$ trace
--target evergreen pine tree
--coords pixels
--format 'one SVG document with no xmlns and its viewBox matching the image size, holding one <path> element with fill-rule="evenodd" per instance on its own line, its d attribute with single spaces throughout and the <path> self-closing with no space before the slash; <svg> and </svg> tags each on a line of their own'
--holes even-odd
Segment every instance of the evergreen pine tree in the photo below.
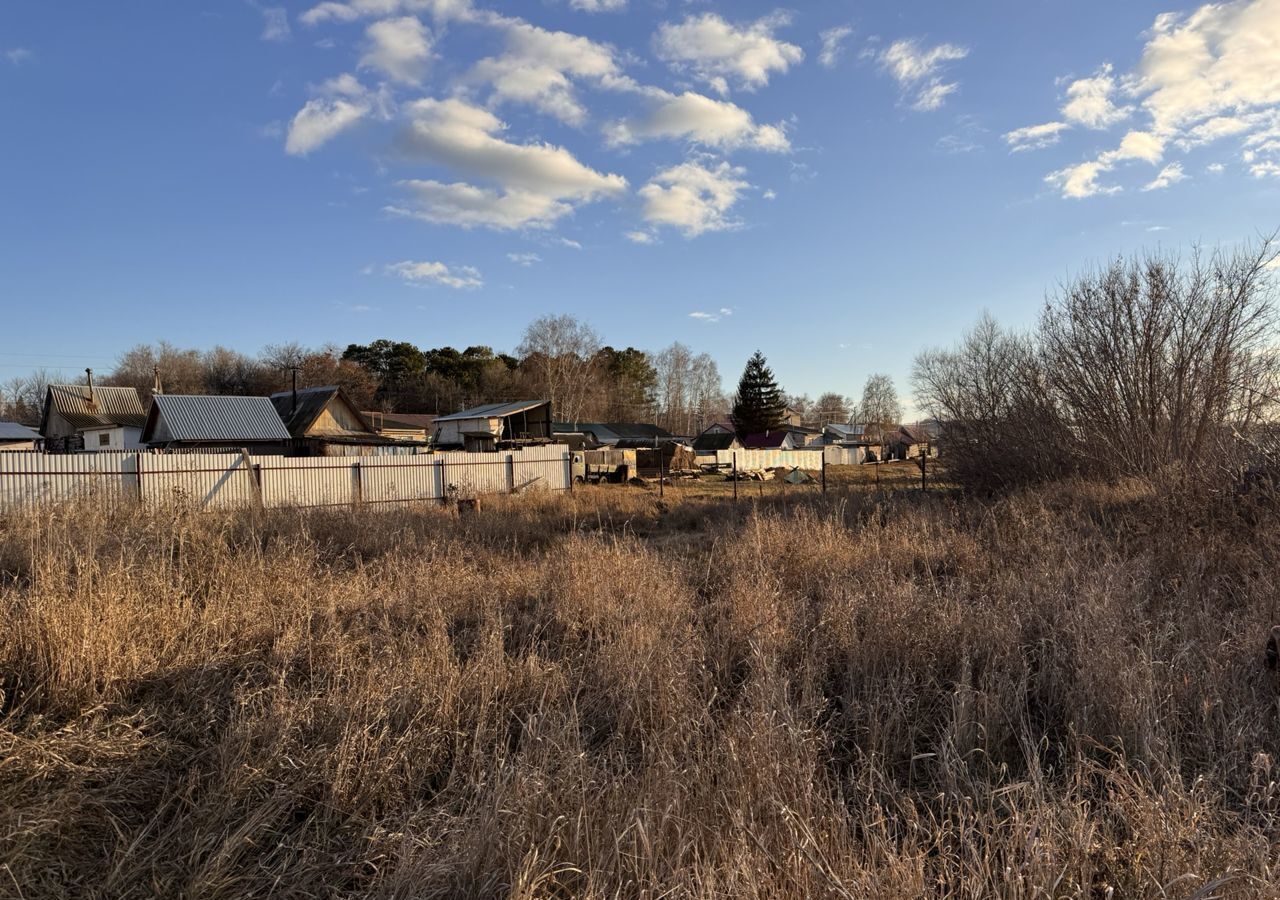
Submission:
<svg viewBox="0 0 1280 900">
<path fill-rule="evenodd" d="M 757 350 L 747 363 L 737 389 L 731 416 L 735 430 L 740 437 L 776 430 L 784 424 L 786 409 L 784 395 L 778 386 L 763 354 Z"/>
</svg>

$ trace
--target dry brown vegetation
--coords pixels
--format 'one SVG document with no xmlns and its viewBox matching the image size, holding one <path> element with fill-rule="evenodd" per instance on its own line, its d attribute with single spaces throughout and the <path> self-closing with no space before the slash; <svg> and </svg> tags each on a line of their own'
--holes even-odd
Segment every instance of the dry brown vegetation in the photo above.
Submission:
<svg viewBox="0 0 1280 900">
<path fill-rule="evenodd" d="M 443 510 L 243 514 L 60 509 L 0 519 L 0 678 L 0 895 L 27 897 L 1094 897 L 1276 897 L 1280 867 L 1278 681 L 1262 667 L 1262 642 L 1276 616 L 1277 514 L 1234 498 L 1192 502 L 1137 483 L 1052 486 L 987 504 L 934 495 L 844 492 L 734 505 L 628 488 L 587 489 L 568 496 L 503 498 L 460 520 Z"/>
</svg>

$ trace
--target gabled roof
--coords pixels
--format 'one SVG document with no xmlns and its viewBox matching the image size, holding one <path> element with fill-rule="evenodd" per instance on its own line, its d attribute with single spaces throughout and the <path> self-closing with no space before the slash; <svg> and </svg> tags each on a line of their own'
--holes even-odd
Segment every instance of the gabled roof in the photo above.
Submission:
<svg viewBox="0 0 1280 900">
<path fill-rule="evenodd" d="M 338 397 L 346 405 L 368 435 L 375 435 L 372 425 L 350 401 L 339 386 L 324 386 L 297 390 L 297 404 L 295 409 L 293 402 L 293 391 L 284 391 L 273 394 L 270 399 L 284 424 L 294 438 L 307 437 L 307 432 L 329 405 Z"/>
<path fill-rule="evenodd" d="M 445 416 L 439 416 L 435 419 L 436 423 L 442 422 L 478 418 L 500 418 L 528 411 L 550 403 L 545 400 L 526 400 L 507 403 L 489 404 L 480 406 Z"/>
<path fill-rule="evenodd" d="M 909 443 L 915 444 L 920 443 L 926 443 L 930 440 L 917 430 L 905 425 L 899 427 L 896 437 Z"/>
<path fill-rule="evenodd" d="M 0 441 L 38 441 L 42 439 L 40 434 L 28 427 L 14 422 L 0 422 Z"/>
<path fill-rule="evenodd" d="M 711 453 L 720 450 L 732 450 L 737 442 L 736 434 L 718 432 L 704 433 L 695 438 L 692 445 L 695 451 L 701 454 Z"/>
<path fill-rule="evenodd" d="M 142 427 L 146 418 L 146 410 L 136 389 L 132 387 L 93 387 L 91 403 L 88 385 L 48 385 L 40 429 L 43 434 L 46 430 L 51 412 L 56 412 L 75 429 L 123 426 Z"/>
<path fill-rule="evenodd" d="M 765 449 L 781 447 L 792 434 L 789 430 L 784 429 L 765 433 L 744 436 L 743 443 L 745 447 L 753 449 Z"/>
<path fill-rule="evenodd" d="M 171 442 L 225 442 L 229 444 L 287 441 L 291 438 L 270 398 L 257 396 L 184 395 L 155 395 L 142 434 L 142 442 L 153 442 L 158 422 L 162 417 Z"/>
</svg>

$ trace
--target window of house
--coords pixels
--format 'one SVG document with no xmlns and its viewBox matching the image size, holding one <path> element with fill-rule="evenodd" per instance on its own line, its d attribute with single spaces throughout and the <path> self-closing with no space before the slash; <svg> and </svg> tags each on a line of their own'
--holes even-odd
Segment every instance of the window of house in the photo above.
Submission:
<svg viewBox="0 0 1280 900">
<path fill-rule="evenodd" d="M 109 433 L 100 433 L 98 436 L 98 443 L 100 447 L 110 446 L 110 437 Z"/>
</svg>

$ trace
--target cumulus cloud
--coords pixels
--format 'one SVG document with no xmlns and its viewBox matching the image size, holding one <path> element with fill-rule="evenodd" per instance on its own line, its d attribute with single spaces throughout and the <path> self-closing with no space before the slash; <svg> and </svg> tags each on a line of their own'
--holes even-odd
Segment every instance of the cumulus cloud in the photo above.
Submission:
<svg viewBox="0 0 1280 900">
<path fill-rule="evenodd" d="M 286 138 L 285 151 L 292 155 L 305 156 L 370 115 L 374 108 L 374 97 L 349 73 L 325 82 L 319 89 L 320 96 L 310 99 L 291 121 Z"/>
<path fill-rule="evenodd" d="M 688 140 L 723 150 L 731 150 L 745 147 L 782 153 L 791 149 L 783 125 L 757 124 L 749 112 L 728 101 L 720 101 L 691 91 L 676 95 L 657 89 L 650 89 L 646 92 L 648 111 L 610 124 L 606 129 L 607 138 L 612 145 L 624 145 L 646 140 L 665 139 Z"/>
<path fill-rule="evenodd" d="M 1164 189 L 1171 185 L 1187 178 L 1181 164 L 1175 161 L 1164 167 L 1155 178 L 1143 187 L 1143 191 L 1151 191 Z"/>
<path fill-rule="evenodd" d="M 1162 137 L 1151 132 L 1129 131 L 1116 149 L 1102 153 L 1094 160 L 1067 167 L 1049 174 L 1045 181 L 1059 187 L 1066 198 L 1080 199 L 1100 194 L 1118 193 L 1122 188 L 1116 186 L 1101 186 L 1097 180 L 1104 174 L 1110 172 L 1121 162 L 1136 160 L 1154 164 L 1160 162 L 1163 157 L 1165 143 Z"/>
<path fill-rule="evenodd" d="M 367 48 L 360 62 L 360 67 L 375 69 L 394 81 L 415 85 L 420 83 L 431 57 L 432 47 L 432 35 L 419 19 L 411 15 L 399 18 L 380 20 L 370 25 L 366 31 Z"/>
<path fill-rule="evenodd" d="M 473 66 L 466 80 L 490 85 L 495 99 L 502 102 L 516 102 L 530 105 L 569 124 L 579 125 L 587 118 L 587 111 L 578 98 L 574 86 L 574 79 L 588 80 L 609 88 L 633 88 L 635 83 L 623 75 L 612 48 L 579 35 L 544 29 L 516 19 L 494 16 L 488 21 L 506 32 L 505 47 L 501 54 L 482 59 Z"/>
<path fill-rule="evenodd" d="M 620 11 L 626 8 L 628 0 L 570 0 L 570 6 L 578 10 L 591 13 Z"/>
<path fill-rule="evenodd" d="M 643 216 L 651 225 L 675 227 L 689 238 L 711 231 L 721 231 L 738 227 L 741 223 L 730 214 L 743 192 L 752 186 L 744 179 L 745 169 L 722 162 L 711 168 L 698 161 L 691 161 L 661 171 L 637 193 L 644 202 Z"/>
<path fill-rule="evenodd" d="M 15 47 L 4 51 L 5 58 L 13 65 L 17 66 L 29 61 L 33 58 L 34 55 L 31 50 L 21 47 Z"/>
<path fill-rule="evenodd" d="M 1063 122 L 1050 122 L 1042 124 L 1020 128 L 1006 133 L 1003 137 L 1013 152 L 1020 152 L 1041 149 L 1055 145 L 1060 141 L 1062 133 L 1071 127 Z"/>
<path fill-rule="evenodd" d="M 388 211 L 433 222 L 469 227 L 484 226 L 500 229 L 545 228 L 572 212 L 578 203 L 626 193 L 627 181 L 621 175 L 601 173 L 581 163 L 565 148 L 545 143 L 517 144 L 497 136 L 507 127 L 492 112 L 457 99 L 423 99 L 405 108 L 410 122 L 398 138 L 397 145 L 406 156 L 436 163 L 468 176 L 496 183 L 496 189 L 465 183 L 443 183 L 433 180 L 402 181 L 412 201 L 408 207 L 391 207 Z"/>
<path fill-rule="evenodd" d="M 656 236 L 651 232 L 639 230 L 625 232 L 624 237 L 635 244 L 648 245 L 658 242 Z"/>
<path fill-rule="evenodd" d="M 523 267 L 529 267 L 543 260 L 538 254 L 531 252 L 521 252 L 517 253 L 513 252 L 507 254 L 507 258 L 512 262 Z"/>
<path fill-rule="evenodd" d="M 472 13 L 470 0 L 346 0 L 342 2 L 327 0 L 309 9 L 298 17 L 304 24 L 313 26 L 328 22 L 348 23 L 367 18 L 382 18 L 407 14 L 428 14 L 438 21 L 468 18 Z"/>
<path fill-rule="evenodd" d="M 653 39 L 657 56 L 678 71 L 688 71 L 722 95 L 729 93 L 730 80 L 743 89 L 753 90 L 768 84 L 772 72 L 785 73 L 791 66 L 802 61 L 805 56 L 801 48 L 774 37 L 774 30 L 790 23 L 789 15 L 779 12 L 744 25 L 736 25 L 713 13 L 687 17 L 682 23 L 662 23 Z"/>
<path fill-rule="evenodd" d="M 1088 164 L 1105 172 L 1120 159 L 1139 159 L 1155 165 L 1162 162 L 1165 148 L 1189 149 L 1227 139 L 1240 141 L 1243 161 L 1264 176 L 1280 158 L 1280 131 L 1269 137 L 1280 118 L 1280 82 L 1275 61 L 1280 58 L 1280 0 L 1231 0 L 1203 5 L 1187 13 L 1166 13 L 1157 17 L 1147 36 L 1140 61 L 1134 70 L 1119 77 L 1106 65 L 1091 78 L 1071 83 L 1062 114 L 1069 121 L 1091 128 L 1108 128 L 1131 116 L 1143 116 L 1142 126 L 1130 132 L 1117 150 L 1104 152 Z M 1131 104 L 1119 106 L 1114 98 L 1122 94 Z M 1080 185 L 1080 180 L 1059 179 L 1055 183 Z M 1133 138 L 1134 134 L 1151 136 L 1145 142 Z"/>
<path fill-rule="evenodd" d="M 819 64 L 829 69 L 834 67 L 843 53 L 843 42 L 852 34 L 853 29 L 847 25 L 830 28 L 820 32 L 821 48 L 818 58 Z"/>
<path fill-rule="evenodd" d="M 945 43 L 932 47 L 924 47 L 917 40 L 907 39 L 894 42 L 878 55 L 879 65 L 898 82 L 905 94 L 912 97 L 912 107 L 919 111 L 932 111 L 942 106 L 947 98 L 959 88 L 958 83 L 945 81 L 940 73 L 948 63 L 964 59 L 969 53 L 967 48 Z"/>
<path fill-rule="evenodd" d="M 1117 90 L 1112 65 L 1106 64 L 1094 76 L 1070 82 L 1066 90 L 1066 99 L 1061 109 L 1062 115 L 1068 122 L 1092 129 L 1104 130 L 1128 118 L 1133 112 L 1133 106 L 1118 107 L 1112 99 Z"/>
<path fill-rule="evenodd" d="M 457 289 L 475 289 L 483 286 L 483 280 L 480 272 L 472 266 L 459 266 L 451 267 L 441 262 L 431 261 L 404 261 L 387 265 L 386 272 L 399 277 L 407 283 L 416 286 L 441 286 Z"/>
</svg>

